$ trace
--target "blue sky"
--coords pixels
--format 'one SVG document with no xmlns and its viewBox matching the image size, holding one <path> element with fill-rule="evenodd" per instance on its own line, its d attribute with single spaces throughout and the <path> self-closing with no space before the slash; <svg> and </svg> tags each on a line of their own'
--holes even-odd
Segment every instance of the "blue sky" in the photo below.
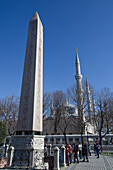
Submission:
<svg viewBox="0 0 113 170">
<path fill-rule="evenodd" d="M 43 24 L 44 30 L 44 92 L 48 91 L 53 92 L 51 91 L 61 90 L 65 92 L 67 88 L 71 87 L 75 81 L 75 57 L 76 47 L 77 47 L 81 65 L 81 70 L 84 80 L 87 73 L 89 82 L 96 90 L 101 89 L 105 87 L 109 87 L 113 91 L 113 0 L 106 1 L 108 0 L 17 0 L 0 0 L 0 68 L 0 97 L 4 97 L 12 94 L 13 92 L 16 96 L 20 96 L 22 80 L 24 62 L 27 38 L 28 28 L 29 22 L 36 10 L 40 17 Z"/>
</svg>

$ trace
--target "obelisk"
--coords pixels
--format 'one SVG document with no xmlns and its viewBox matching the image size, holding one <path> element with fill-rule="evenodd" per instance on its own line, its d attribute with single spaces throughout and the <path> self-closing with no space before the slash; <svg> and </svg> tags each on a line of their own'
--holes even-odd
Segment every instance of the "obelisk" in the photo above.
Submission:
<svg viewBox="0 0 113 170">
<path fill-rule="evenodd" d="M 31 19 L 29 23 L 29 28 L 28 33 L 26 50 L 24 68 L 22 85 L 20 103 L 18 121 L 17 126 L 16 135 L 12 136 L 12 142 L 11 140 L 12 147 L 13 145 L 15 149 L 14 151 L 14 155 L 12 163 L 12 167 L 17 167 L 25 169 L 28 168 L 44 169 L 43 165 L 44 149 L 44 136 L 41 135 L 42 131 L 42 111 L 43 103 L 42 105 L 43 97 L 43 44 L 43 27 L 37 12 L 36 12 Z"/>
<path fill-rule="evenodd" d="M 40 19 L 37 13 L 37 11 L 33 16 L 30 21 L 29 26 L 28 34 L 26 51 L 25 60 L 23 77 L 21 93 L 20 105 L 19 110 L 19 114 L 17 128 L 17 133 L 21 133 L 23 132 L 26 134 L 30 134 L 33 132 L 37 134 L 38 132 L 38 134 L 42 132 L 42 111 L 43 103 L 42 105 L 43 97 L 43 93 L 42 95 L 43 87 L 43 27 L 41 23 Z"/>
</svg>

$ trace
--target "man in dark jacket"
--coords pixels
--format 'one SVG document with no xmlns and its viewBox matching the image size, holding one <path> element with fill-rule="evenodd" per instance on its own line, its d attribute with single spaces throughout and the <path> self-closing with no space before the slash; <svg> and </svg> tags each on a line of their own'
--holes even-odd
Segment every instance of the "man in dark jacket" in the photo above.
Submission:
<svg viewBox="0 0 113 170">
<path fill-rule="evenodd" d="M 86 162 L 89 162 L 88 155 L 88 145 L 84 140 L 82 150 L 83 162 L 85 162 L 85 156 L 86 158 Z"/>
<path fill-rule="evenodd" d="M 96 141 L 96 145 L 95 146 L 97 154 L 97 158 L 99 158 L 99 146 L 98 141 Z"/>
</svg>

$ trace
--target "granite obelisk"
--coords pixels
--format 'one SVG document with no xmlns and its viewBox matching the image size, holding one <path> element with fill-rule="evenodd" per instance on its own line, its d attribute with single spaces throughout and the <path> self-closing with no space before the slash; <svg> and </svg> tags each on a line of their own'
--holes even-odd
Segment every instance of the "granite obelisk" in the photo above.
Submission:
<svg viewBox="0 0 113 170">
<path fill-rule="evenodd" d="M 20 132 L 24 132 L 29 134 L 33 132 L 38 133 L 42 132 L 42 109 L 43 103 L 42 105 L 43 96 L 42 92 L 43 88 L 43 27 L 40 20 L 38 15 L 37 12 L 36 12 L 31 19 L 29 25 L 28 35 L 26 51 L 24 69 L 22 85 L 21 94 L 20 104 L 18 121 L 17 128 L 17 133 Z"/>
<path fill-rule="evenodd" d="M 13 145 L 15 149 L 14 151 L 14 155 L 12 163 L 12 168 L 17 167 L 25 169 L 28 168 L 44 169 L 43 163 L 44 151 L 44 136 L 41 135 L 42 131 L 42 113 L 43 87 L 43 27 L 37 12 L 36 12 L 31 19 L 29 23 L 29 28 L 28 33 L 26 50 L 24 68 L 22 84 L 20 103 L 18 121 L 17 126 L 16 135 L 12 136 L 12 143 L 11 141 L 12 147 Z"/>
</svg>

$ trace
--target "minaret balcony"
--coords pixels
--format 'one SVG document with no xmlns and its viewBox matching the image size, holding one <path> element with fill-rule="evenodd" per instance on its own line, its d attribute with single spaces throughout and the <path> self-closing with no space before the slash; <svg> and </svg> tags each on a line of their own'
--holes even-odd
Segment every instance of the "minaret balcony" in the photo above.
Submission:
<svg viewBox="0 0 113 170">
<path fill-rule="evenodd" d="M 75 79 L 78 80 L 78 79 L 82 79 L 82 75 L 75 75 Z"/>
</svg>

